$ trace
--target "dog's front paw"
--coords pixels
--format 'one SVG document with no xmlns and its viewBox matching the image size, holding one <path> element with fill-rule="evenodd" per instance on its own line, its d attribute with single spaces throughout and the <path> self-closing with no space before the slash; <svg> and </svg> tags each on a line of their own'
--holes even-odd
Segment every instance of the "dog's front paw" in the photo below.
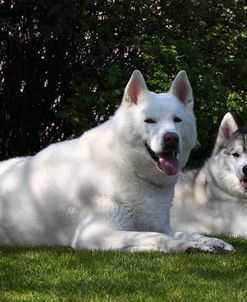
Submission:
<svg viewBox="0 0 247 302">
<path fill-rule="evenodd" d="M 176 232 L 175 234 L 175 238 L 186 241 L 186 243 L 183 250 L 187 252 L 200 252 L 221 253 L 231 253 L 235 252 L 235 251 L 234 247 L 230 244 L 220 239 L 204 236 L 199 233 L 195 232 L 192 233 L 188 232 Z"/>
<path fill-rule="evenodd" d="M 207 237 L 203 236 L 200 239 L 201 242 L 207 246 L 212 246 L 215 251 L 215 253 L 231 253 L 235 252 L 235 251 L 234 247 L 230 244 L 220 239 Z"/>
</svg>

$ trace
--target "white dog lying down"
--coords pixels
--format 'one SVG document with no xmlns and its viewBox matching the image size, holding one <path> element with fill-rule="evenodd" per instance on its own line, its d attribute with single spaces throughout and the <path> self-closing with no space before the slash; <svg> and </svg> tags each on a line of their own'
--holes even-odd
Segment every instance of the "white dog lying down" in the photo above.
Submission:
<svg viewBox="0 0 247 302">
<path fill-rule="evenodd" d="M 231 114 L 227 113 L 222 120 L 214 149 L 212 154 L 201 169 L 194 170 L 182 173 L 176 186 L 174 204 L 172 210 L 172 225 L 177 230 L 196 231 L 200 232 L 236 235 L 247 237 L 247 128 L 239 128 Z"/>
<path fill-rule="evenodd" d="M 156 94 L 148 90 L 142 75 L 139 71 L 134 71 L 126 87 L 121 105 L 113 117 L 101 125 L 87 132 L 77 139 L 53 144 L 32 157 L 16 158 L 0 163 L 0 244 L 7 245 L 35 246 L 40 245 L 52 246 L 56 245 L 71 246 L 77 249 L 96 249 L 105 250 L 112 249 L 132 251 L 178 251 L 197 250 L 210 252 L 221 251 L 234 251 L 233 247 L 221 240 L 205 237 L 198 234 L 172 233 L 169 224 L 169 211 L 173 195 L 177 172 L 185 165 L 191 150 L 196 142 L 196 129 L 193 108 L 192 90 L 186 73 L 182 70 L 176 77 L 169 92 Z"/>
</svg>

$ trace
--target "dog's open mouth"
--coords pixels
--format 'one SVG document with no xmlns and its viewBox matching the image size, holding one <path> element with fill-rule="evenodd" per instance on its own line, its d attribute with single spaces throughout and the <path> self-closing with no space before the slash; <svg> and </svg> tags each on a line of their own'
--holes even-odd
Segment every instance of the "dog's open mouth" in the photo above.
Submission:
<svg viewBox="0 0 247 302">
<path fill-rule="evenodd" d="M 149 145 L 146 143 L 145 142 L 145 146 L 150 156 L 157 164 L 158 169 L 160 170 L 167 175 L 171 176 L 172 175 L 176 175 L 178 171 L 179 165 L 179 163 L 177 157 L 177 149 L 169 149 L 165 150 L 161 153 L 157 153 L 153 152 Z"/>
<path fill-rule="evenodd" d="M 242 187 L 246 192 L 247 190 L 247 178 L 242 178 L 244 179 L 240 180 L 240 183 Z"/>
</svg>

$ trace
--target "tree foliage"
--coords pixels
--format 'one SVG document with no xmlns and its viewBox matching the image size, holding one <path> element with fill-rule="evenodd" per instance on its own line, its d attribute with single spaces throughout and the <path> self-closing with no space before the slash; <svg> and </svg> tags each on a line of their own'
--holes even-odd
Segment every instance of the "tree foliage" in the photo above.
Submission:
<svg viewBox="0 0 247 302">
<path fill-rule="evenodd" d="M 185 69 L 189 75 L 194 92 L 198 124 L 200 145 L 194 155 L 195 161 L 203 158 L 211 148 L 222 116 L 229 110 L 236 112 L 243 121 L 247 112 L 246 91 L 246 52 L 247 38 L 246 29 L 247 19 L 246 4 L 244 0 L 175 1 L 117 0 L 74 1 L 68 0 L 35 0 L 17 1 L 1 1 L 1 58 L 0 147 L 0 158 L 18 155 L 32 154 L 52 142 L 70 137 L 77 136 L 87 129 L 96 125 L 109 117 L 121 100 L 124 88 L 133 70 L 140 69 L 146 78 L 149 88 L 158 92 L 167 90 L 176 73 L 181 69 Z"/>
</svg>

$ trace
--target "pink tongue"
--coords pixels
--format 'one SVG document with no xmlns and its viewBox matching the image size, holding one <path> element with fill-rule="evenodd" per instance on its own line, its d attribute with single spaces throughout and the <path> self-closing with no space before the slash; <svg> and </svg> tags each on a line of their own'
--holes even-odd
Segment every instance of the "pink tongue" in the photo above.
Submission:
<svg viewBox="0 0 247 302">
<path fill-rule="evenodd" d="M 163 155 L 161 156 L 159 156 L 159 161 L 161 169 L 165 172 L 165 174 L 170 176 L 171 175 L 176 175 L 178 171 L 178 161 L 176 158 L 168 157 L 167 157 Z"/>
<path fill-rule="evenodd" d="M 242 180 L 241 184 L 243 188 L 243 189 L 247 191 L 247 182 L 243 181 Z"/>
</svg>

